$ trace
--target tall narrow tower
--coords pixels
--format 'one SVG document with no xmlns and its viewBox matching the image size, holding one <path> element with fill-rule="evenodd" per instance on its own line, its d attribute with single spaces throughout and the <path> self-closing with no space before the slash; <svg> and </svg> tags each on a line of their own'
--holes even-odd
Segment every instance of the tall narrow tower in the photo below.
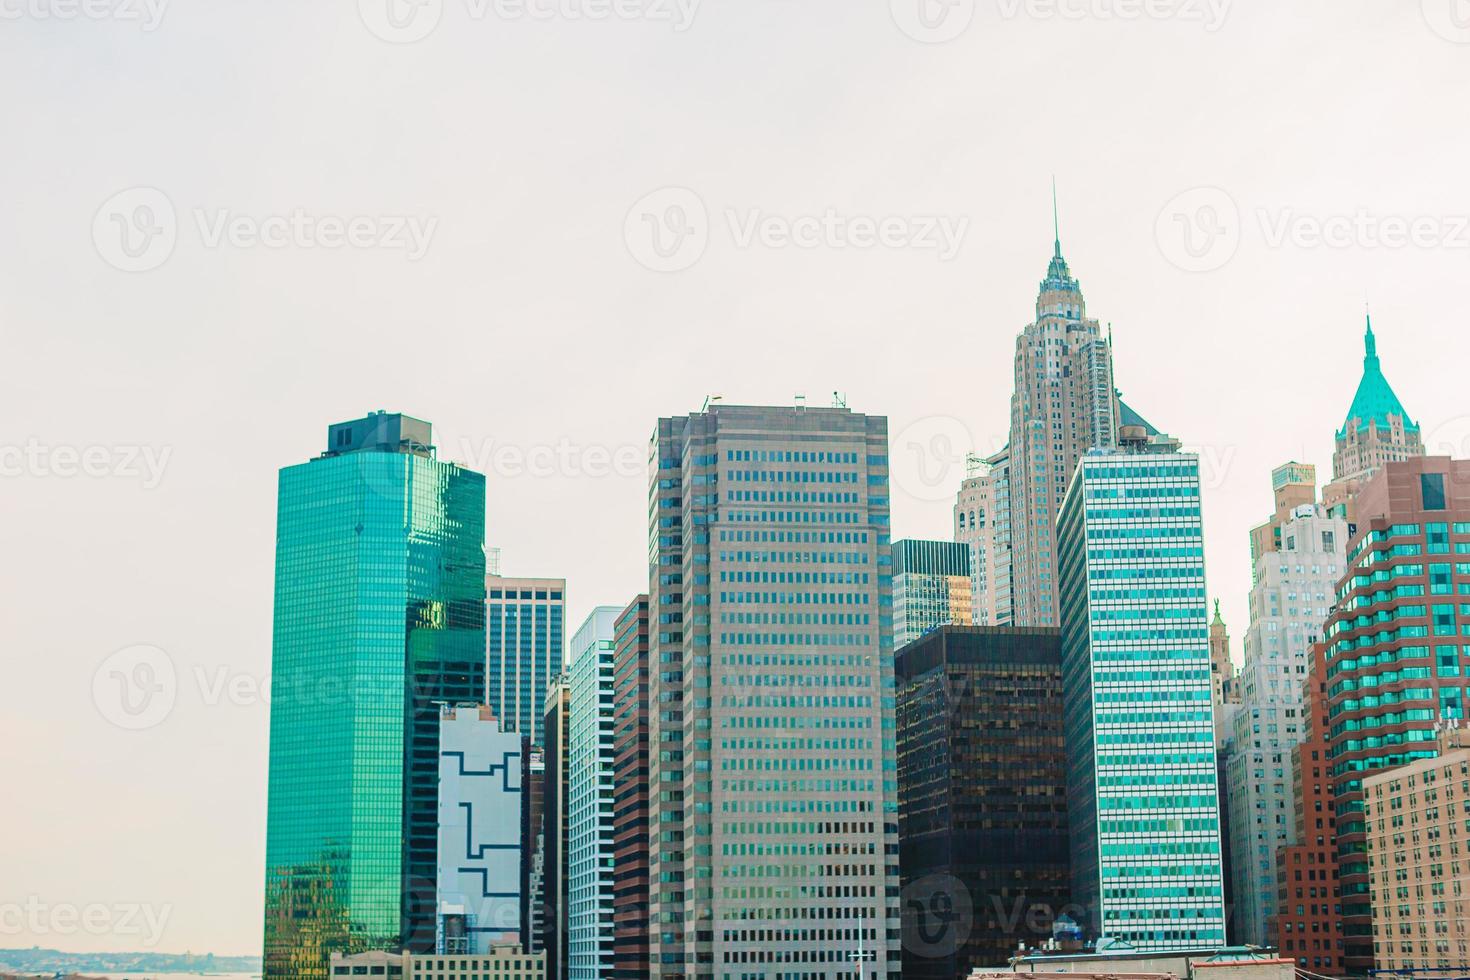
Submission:
<svg viewBox="0 0 1470 980">
<path fill-rule="evenodd" d="M 1063 256 L 1057 231 L 1054 238 L 1054 253 L 1036 299 L 1035 320 L 1017 337 L 1009 446 L 1009 505 L 1014 623 L 1025 626 L 1057 626 L 1057 596 L 1056 519 L 1070 479 L 1079 459 L 1089 448 L 1114 448 L 1117 440 L 1119 408 L 1114 386 L 1111 344 L 1096 320 L 1087 318 L 1084 297 Z"/>
</svg>

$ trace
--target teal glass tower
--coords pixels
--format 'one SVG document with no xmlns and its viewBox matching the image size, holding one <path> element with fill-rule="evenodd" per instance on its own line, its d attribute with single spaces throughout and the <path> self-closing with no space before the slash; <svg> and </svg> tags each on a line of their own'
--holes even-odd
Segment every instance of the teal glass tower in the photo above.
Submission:
<svg viewBox="0 0 1470 980">
<path fill-rule="evenodd" d="M 319 458 L 281 470 L 279 481 L 265 894 L 264 977 L 325 980 L 330 953 L 392 948 L 433 951 L 437 835 L 438 703 L 483 701 L 485 633 L 484 476 L 436 458 L 429 423 L 382 412 L 329 427 L 327 449 Z"/>
<path fill-rule="evenodd" d="M 1202 539 L 1198 457 L 1178 452 L 1176 443 L 1141 425 L 1123 427 L 1120 450 L 1094 450 L 1081 458 L 1064 501 L 1058 526 L 1065 739 L 1068 753 L 1068 809 L 1072 849 L 1073 901 L 1087 910 L 1089 933 L 1150 951 L 1219 947 L 1226 942 L 1210 652 Z"/>
</svg>

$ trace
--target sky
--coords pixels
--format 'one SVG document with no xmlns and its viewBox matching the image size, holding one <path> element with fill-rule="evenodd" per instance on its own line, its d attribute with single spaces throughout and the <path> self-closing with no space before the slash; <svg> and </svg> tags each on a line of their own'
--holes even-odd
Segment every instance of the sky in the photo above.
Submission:
<svg viewBox="0 0 1470 980">
<path fill-rule="evenodd" d="M 1117 383 L 1134 409 L 1202 455 L 1208 578 L 1241 652 L 1249 579 L 1247 530 L 1270 513 L 1270 469 L 1293 458 L 1329 474 L 1333 439 L 1360 375 L 1364 308 L 1370 303 L 1385 371 L 1434 450 L 1470 456 L 1470 413 L 1460 376 L 1470 345 L 1460 309 L 1470 267 L 1465 90 L 1470 80 L 1470 7 L 1461 0 L 607 0 L 251 0 L 0 0 L 0 187 L 0 614 L 0 945 L 256 954 L 260 951 L 276 471 L 320 453 L 328 424 L 386 408 L 432 421 L 440 454 L 488 473 L 488 536 L 507 574 L 566 576 L 573 624 L 598 604 L 622 605 L 646 586 L 645 451 L 657 417 L 696 411 L 707 396 L 758 404 L 846 404 L 891 422 L 895 537 L 945 537 L 966 451 L 990 452 L 1005 442 L 1015 336 L 1029 320 L 1052 247 L 1051 183 L 1057 179 L 1062 247 L 1094 316 L 1113 327 Z M 119 703 L 118 678 L 143 679 L 168 695 L 141 713 Z"/>
</svg>

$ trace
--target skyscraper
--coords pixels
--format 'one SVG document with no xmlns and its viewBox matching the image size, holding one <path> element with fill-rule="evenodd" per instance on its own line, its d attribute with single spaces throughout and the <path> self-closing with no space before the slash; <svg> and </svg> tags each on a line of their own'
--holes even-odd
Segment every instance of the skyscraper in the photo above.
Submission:
<svg viewBox="0 0 1470 980">
<path fill-rule="evenodd" d="M 1229 702 L 1238 701 L 1239 697 L 1236 687 L 1236 670 L 1231 657 L 1228 628 L 1221 615 L 1217 599 L 1214 608 L 1214 615 L 1210 625 L 1209 641 L 1211 653 L 1213 700 L 1217 706 Z"/>
<path fill-rule="evenodd" d="M 547 692 L 542 730 L 545 741 L 542 828 L 543 867 L 542 884 L 543 906 L 542 921 L 547 980 L 566 980 L 568 973 L 568 865 L 570 848 L 568 823 L 570 712 L 570 686 L 566 674 L 552 679 Z"/>
<path fill-rule="evenodd" d="M 1091 934 L 1124 940 L 1139 950 L 1197 948 L 1226 942 L 1215 741 L 1197 457 L 1178 452 L 1177 443 L 1129 425 L 1119 450 L 1091 452 L 1081 459 L 1065 498 L 1059 527 L 1065 728 L 1074 901 L 1087 908 Z"/>
<path fill-rule="evenodd" d="M 1360 381 L 1342 427 L 1336 432 L 1332 482 L 1323 490 L 1323 503 L 1353 524 L 1357 521 L 1351 503 L 1361 486 L 1386 463 L 1423 456 L 1425 452 L 1419 426 L 1412 421 L 1382 371 L 1370 317 L 1366 322 L 1364 367 Z"/>
<path fill-rule="evenodd" d="M 904 894 L 904 980 L 953 980 L 976 968 L 1003 964 L 1020 942 L 1035 946 L 1050 936 L 1053 921 L 1071 901 L 1069 862 L 1060 639 L 1054 629 L 945 626 L 896 651 L 901 866 Z"/>
<path fill-rule="evenodd" d="M 1470 669 L 1470 648 L 1460 641 L 1470 634 L 1470 562 L 1457 560 L 1470 553 L 1470 461 L 1432 456 L 1385 463 L 1360 489 L 1356 497 L 1357 525 L 1325 632 L 1333 796 L 1336 810 L 1346 969 L 1356 974 L 1373 968 L 1372 927 L 1362 781 L 1367 775 L 1434 755 L 1436 720 L 1465 717 L 1465 675 Z"/>
<path fill-rule="evenodd" d="M 716 403 L 693 415 L 660 419 L 652 444 L 649 513 L 651 648 L 650 705 L 655 705 L 651 797 L 652 958 L 657 976 L 730 980 L 752 976 L 794 976 L 823 980 L 852 975 L 862 955 L 865 975 L 898 979 L 900 958 L 887 422 L 840 408 L 741 408 Z"/>
<path fill-rule="evenodd" d="M 444 706 L 441 714 L 438 795 L 437 933 L 435 951 L 448 954 L 489 953 L 493 945 L 521 941 L 521 890 L 522 820 L 525 803 L 523 737 L 503 731 L 487 706 Z"/>
<path fill-rule="evenodd" d="M 327 448 L 319 458 L 281 470 L 279 482 L 265 894 L 264 974 L 269 978 L 326 978 L 330 953 L 400 947 L 426 952 L 434 948 L 440 702 L 481 702 L 484 694 L 484 477 L 436 457 L 429 423 L 382 412 L 329 427 Z"/>
<path fill-rule="evenodd" d="M 1009 494 L 1009 449 L 1004 449 L 988 458 L 969 457 L 969 475 L 962 483 L 954 509 L 954 540 L 967 546 L 970 552 L 972 622 L 976 625 L 1006 625 L 1012 620 Z"/>
<path fill-rule="evenodd" d="M 650 976 L 648 953 L 649 921 L 648 829 L 649 797 L 649 604 L 647 595 L 640 595 L 623 610 L 615 623 L 614 726 L 613 883 L 614 959 L 613 980 L 644 980 Z"/>
<path fill-rule="evenodd" d="M 620 610 L 613 606 L 595 607 L 573 638 L 570 677 L 567 802 L 568 842 L 568 980 L 601 980 L 611 974 L 613 945 L 613 791 L 614 739 L 613 692 L 615 622 Z"/>
<path fill-rule="evenodd" d="M 1268 549 L 1255 556 L 1250 597 L 1250 624 L 1246 634 L 1244 664 L 1237 682 L 1242 706 L 1234 719 L 1233 752 L 1226 765 L 1234 899 L 1238 942 L 1266 945 L 1269 921 L 1278 908 L 1276 852 L 1293 841 L 1291 750 L 1305 737 L 1303 687 L 1308 675 L 1312 645 L 1320 641 L 1337 582 L 1342 573 L 1347 522 L 1309 500 L 1261 525 L 1272 533 L 1251 535 Z M 1298 468 L 1290 462 L 1272 474 L 1278 503 L 1282 502 L 1281 488 L 1294 485 L 1283 477 Z"/>
<path fill-rule="evenodd" d="M 898 648 L 945 624 L 972 625 L 970 560 L 970 549 L 961 543 L 907 539 L 892 544 L 894 645 Z"/>
<path fill-rule="evenodd" d="M 549 684 L 563 672 L 565 651 L 565 580 L 549 578 L 507 578 L 492 573 L 487 580 L 486 702 L 508 730 L 527 736 L 534 746 L 543 744 L 542 715 Z"/>
<path fill-rule="evenodd" d="M 1056 520 L 1068 482 L 1081 456 L 1089 449 L 1113 447 L 1122 414 L 1114 387 L 1111 343 L 1096 320 L 1087 318 L 1084 298 L 1063 257 L 1058 236 L 1054 243 L 1054 254 L 1036 300 L 1035 320 L 1017 337 L 1009 442 L 1009 519 L 1013 622 L 1025 626 L 1057 626 Z"/>
</svg>

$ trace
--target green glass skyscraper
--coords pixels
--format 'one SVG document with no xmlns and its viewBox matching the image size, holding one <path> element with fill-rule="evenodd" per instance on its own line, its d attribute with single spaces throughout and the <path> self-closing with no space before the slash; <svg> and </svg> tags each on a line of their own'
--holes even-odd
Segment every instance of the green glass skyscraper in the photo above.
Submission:
<svg viewBox="0 0 1470 980">
<path fill-rule="evenodd" d="M 1073 902 L 1087 910 L 1086 931 L 1148 951 L 1211 948 L 1226 942 L 1217 768 L 1213 715 L 1211 663 L 1204 569 L 1198 459 L 1140 421 L 1121 428 L 1119 449 L 1090 451 L 1079 462 L 1063 504 L 1058 526 L 1065 740 L 1068 753 L 1068 806 L 1072 850 Z"/>
<path fill-rule="evenodd" d="M 319 458 L 283 469 L 279 478 L 264 939 L 265 978 L 326 978 L 330 952 L 383 948 L 434 949 L 439 702 L 480 702 L 484 698 L 485 477 L 436 458 L 429 423 L 381 412 L 329 427 L 327 449 Z"/>
</svg>

